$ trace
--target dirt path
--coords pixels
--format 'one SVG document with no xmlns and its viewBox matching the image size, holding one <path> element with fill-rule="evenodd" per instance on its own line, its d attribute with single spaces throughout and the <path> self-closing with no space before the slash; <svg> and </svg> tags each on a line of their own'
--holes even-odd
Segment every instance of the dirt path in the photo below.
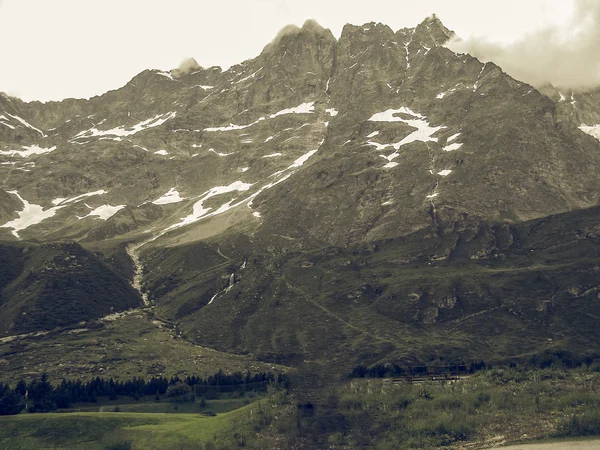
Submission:
<svg viewBox="0 0 600 450">
<path fill-rule="evenodd" d="M 600 440 L 581 440 L 577 441 L 569 441 L 538 444 L 522 444 L 506 447 L 507 449 L 514 450 L 595 450 L 600 449 Z"/>
</svg>

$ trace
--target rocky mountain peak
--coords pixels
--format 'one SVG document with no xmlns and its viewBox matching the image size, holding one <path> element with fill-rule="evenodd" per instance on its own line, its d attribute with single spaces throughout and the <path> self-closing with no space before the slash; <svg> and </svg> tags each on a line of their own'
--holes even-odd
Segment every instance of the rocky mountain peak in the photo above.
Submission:
<svg viewBox="0 0 600 450">
<path fill-rule="evenodd" d="M 416 27 L 415 32 L 415 36 L 425 40 L 430 40 L 433 45 L 442 45 L 455 36 L 454 32 L 445 27 L 441 20 L 434 14 L 427 18 Z"/>
<path fill-rule="evenodd" d="M 314 20 L 308 19 L 301 28 L 293 24 L 285 27 L 277 34 L 273 41 L 265 46 L 261 55 L 262 56 L 272 53 L 280 53 L 283 48 L 283 52 L 294 48 L 300 43 L 301 45 L 314 44 L 320 42 L 326 42 L 331 43 L 335 42 L 335 38 L 329 29 L 324 28 Z"/>
</svg>

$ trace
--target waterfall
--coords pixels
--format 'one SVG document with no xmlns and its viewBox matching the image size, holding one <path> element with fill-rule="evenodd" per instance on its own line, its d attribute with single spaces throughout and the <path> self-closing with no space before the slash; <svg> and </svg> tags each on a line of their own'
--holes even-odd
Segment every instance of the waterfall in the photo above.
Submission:
<svg viewBox="0 0 600 450">
<path fill-rule="evenodd" d="M 143 302 L 146 307 L 150 304 L 148 297 L 148 294 L 142 291 L 143 275 L 143 266 L 137 253 L 137 250 L 142 246 L 140 245 L 131 244 L 126 247 L 126 251 L 128 255 L 132 261 L 134 266 L 134 274 L 133 278 L 131 282 L 132 287 L 139 292 Z"/>
</svg>

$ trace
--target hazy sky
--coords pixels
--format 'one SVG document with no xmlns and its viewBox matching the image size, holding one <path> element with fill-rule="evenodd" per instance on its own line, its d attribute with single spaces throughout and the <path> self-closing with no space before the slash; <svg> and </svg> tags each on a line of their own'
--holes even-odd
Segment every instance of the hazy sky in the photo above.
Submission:
<svg viewBox="0 0 600 450">
<path fill-rule="evenodd" d="M 171 69 L 177 67 L 184 58 L 193 57 L 203 66 L 219 65 L 225 67 L 258 55 L 264 46 L 287 24 L 300 25 L 310 17 L 329 29 L 338 37 L 345 23 L 361 24 L 373 21 L 385 23 L 395 30 L 403 27 L 414 26 L 433 13 L 437 14 L 444 24 L 462 37 L 480 36 L 491 42 L 507 44 L 549 26 L 565 27 L 574 16 L 574 0 L 246 0 L 224 0 L 213 2 L 198 0 L 100 0 L 0 0 L 0 90 L 27 100 L 58 100 L 68 97 L 90 97 L 121 86 L 138 73 L 147 68 Z"/>
</svg>

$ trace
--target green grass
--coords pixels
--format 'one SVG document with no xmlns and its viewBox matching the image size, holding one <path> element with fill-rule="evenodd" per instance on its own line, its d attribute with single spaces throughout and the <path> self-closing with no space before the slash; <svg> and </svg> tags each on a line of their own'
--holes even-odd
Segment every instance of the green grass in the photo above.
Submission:
<svg viewBox="0 0 600 450">
<path fill-rule="evenodd" d="M 582 369 L 568 371 L 552 368 L 543 370 L 521 371 L 514 369 L 496 369 L 480 372 L 469 378 L 450 384 L 427 382 L 415 385 L 393 383 L 391 379 L 355 379 L 338 388 L 334 395 L 338 397 L 337 410 L 351 431 L 341 436 L 334 431 L 329 440 L 359 447 L 367 445 L 383 449 L 437 448 L 443 445 L 458 449 L 468 441 L 476 447 L 500 439 L 507 442 L 520 442 L 525 435 L 527 440 L 600 435 L 600 389 L 598 385 L 600 374 Z"/>
<path fill-rule="evenodd" d="M 192 402 L 172 402 L 166 399 L 161 399 L 158 403 L 149 397 L 140 401 L 136 401 L 129 398 L 125 398 L 99 403 L 94 403 L 76 404 L 71 408 L 59 411 L 64 413 L 77 412 L 113 412 L 116 408 L 118 412 L 147 413 L 185 413 L 189 414 L 198 413 L 204 413 L 207 411 L 212 411 L 219 414 L 229 412 L 243 407 L 264 397 L 265 393 L 251 393 L 248 397 L 228 398 L 209 400 L 205 400 L 205 406 L 201 406 L 200 401 Z"/>
<path fill-rule="evenodd" d="M 199 414 L 173 414 L 121 412 L 26 414 L 0 417 L 0 448 L 8 450 L 17 449 L 67 448 L 72 449 L 104 449 L 116 441 L 130 441 L 134 449 L 202 448 L 207 443 L 213 443 L 217 446 L 228 445 L 230 432 L 234 427 L 235 422 L 245 415 L 247 409 L 253 407 L 249 405 L 235 411 L 217 415 L 213 417 Z"/>
</svg>

